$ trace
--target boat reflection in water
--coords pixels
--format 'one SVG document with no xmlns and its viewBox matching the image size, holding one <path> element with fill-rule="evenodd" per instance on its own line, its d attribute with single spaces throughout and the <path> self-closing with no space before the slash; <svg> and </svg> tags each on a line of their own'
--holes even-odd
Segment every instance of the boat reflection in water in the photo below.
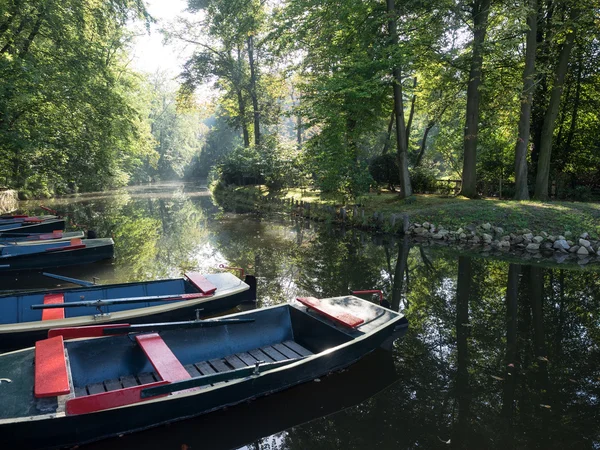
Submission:
<svg viewBox="0 0 600 450">
<path fill-rule="evenodd" d="M 395 368 L 392 353 L 378 348 L 347 369 L 315 380 L 311 383 L 299 385 L 278 393 L 210 414 L 133 434 L 79 447 L 83 450 L 129 450 L 137 448 L 148 449 L 229 449 L 250 445 L 260 439 L 362 403 L 393 384 L 398 378 Z"/>
</svg>

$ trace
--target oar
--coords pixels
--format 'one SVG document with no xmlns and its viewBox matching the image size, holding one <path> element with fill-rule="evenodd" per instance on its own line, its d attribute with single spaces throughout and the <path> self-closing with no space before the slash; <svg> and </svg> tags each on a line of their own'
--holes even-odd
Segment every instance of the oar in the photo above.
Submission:
<svg viewBox="0 0 600 450">
<path fill-rule="evenodd" d="M 59 275 L 45 272 L 43 272 L 42 275 L 59 280 L 87 287 L 95 286 L 95 284 L 91 282 L 74 278 Z"/>
<path fill-rule="evenodd" d="M 214 319 L 210 320 L 200 320 L 173 322 L 150 324 L 144 324 L 105 328 L 103 330 L 103 335 L 112 335 L 128 333 L 147 332 L 155 332 L 176 329 L 174 330 L 193 328 L 204 328 L 231 325 L 236 325 L 254 322 L 254 319 Z"/>
<path fill-rule="evenodd" d="M 147 398 L 170 393 L 204 386 L 224 381 L 259 375 L 261 373 L 278 368 L 303 359 L 304 358 L 290 359 L 276 362 L 268 363 L 257 361 L 255 365 L 226 372 L 200 376 L 159 386 L 147 388 L 141 391 L 141 398 Z"/>
<path fill-rule="evenodd" d="M 81 301 L 50 304 L 39 304 L 31 305 L 31 309 L 35 310 L 40 309 L 47 309 L 71 307 L 95 307 L 99 308 L 105 306 L 136 303 L 177 300 L 186 300 L 207 297 L 211 297 L 212 294 L 208 295 L 197 293 L 192 294 L 168 295 L 124 298 L 110 299 L 105 300 L 101 299 L 88 301 Z"/>
</svg>

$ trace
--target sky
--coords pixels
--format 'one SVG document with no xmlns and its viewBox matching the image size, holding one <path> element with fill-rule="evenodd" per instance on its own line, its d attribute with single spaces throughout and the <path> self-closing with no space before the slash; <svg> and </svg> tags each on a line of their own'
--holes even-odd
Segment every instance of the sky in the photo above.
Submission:
<svg viewBox="0 0 600 450">
<path fill-rule="evenodd" d="M 139 23 L 132 25 L 138 35 L 136 39 L 132 51 L 133 58 L 132 63 L 136 70 L 153 73 L 160 69 L 174 76 L 180 72 L 183 64 L 192 51 L 189 47 L 174 44 L 164 45 L 160 28 L 169 22 L 174 20 L 176 16 L 182 15 L 187 4 L 185 0 L 145 0 L 146 6 L 149 13 L 157 21 L 150 27 L 150 34 L 148 34 L 143 25 Z"/>
</svg>

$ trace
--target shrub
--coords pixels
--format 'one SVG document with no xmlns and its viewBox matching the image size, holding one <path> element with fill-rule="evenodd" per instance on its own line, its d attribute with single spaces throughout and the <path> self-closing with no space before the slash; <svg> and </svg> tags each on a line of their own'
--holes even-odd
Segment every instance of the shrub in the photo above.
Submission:
<svg viewBox="0 0 600 450">
<path fill-rule="evenodd" d="M 399 171 L 395 154 L 383 154 L 372 159 L 369 165 L 369 172 L 374 181 L 379 184 L 385 184 L 392 190 L 394 190 L 394 185 L 400 184 Z"/>
<path fill-rule="evenodd" d="M 420 193 L 435 192 L 437 189 L 437 182 L 436 177 L 434 171 L 428 168 L 424 167 L 418 167 L 409 170 L 413 191 L 416 193 Z"/>
</svg>

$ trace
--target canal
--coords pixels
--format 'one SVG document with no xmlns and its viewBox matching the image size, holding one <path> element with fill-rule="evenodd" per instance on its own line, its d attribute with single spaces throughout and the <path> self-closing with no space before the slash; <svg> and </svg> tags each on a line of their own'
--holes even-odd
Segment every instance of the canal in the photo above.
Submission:
<svg viewBox="0 0 600 450">
<path fill-rule="evenodd" d="M 50 201 L 45 204 L 67 215 L 71 223 L 95 230 L 99 237 L 112 236 L 115 241 L 115 262 L 55 271 L 62 274 L 106 283 L 172 277 L 189 270 L 216 272 L 220 264 L 245 268 L 258 277 L 258 308 L 284 302 L 305 294 L 320 297 L 341 295 L 356 289 L 382 288 L 393 307 L 405 313 L 409 320 L 408 333 L 387 350 L 378 350 L 347 370 L 271 396 L 186 421 L 80 447 L 86 450 L 153 449 L 412 449 L 416 448 L 525 449 L 599 449 L 600 441 L 600 269 L 545 264 L 521 264 L 426 247 L 398 237 L 392 238 L 302 221 L 284 214 L 267 217 L 223 211 L 203 187 L 168 184 L 133 188 Z M 40 276 L 30 275 L 8 278 L 1 289 L 33 288 L 56 285 Z M 21 204 L 24 210 L 39 213 L 36 201 Z"/>
</svg>

